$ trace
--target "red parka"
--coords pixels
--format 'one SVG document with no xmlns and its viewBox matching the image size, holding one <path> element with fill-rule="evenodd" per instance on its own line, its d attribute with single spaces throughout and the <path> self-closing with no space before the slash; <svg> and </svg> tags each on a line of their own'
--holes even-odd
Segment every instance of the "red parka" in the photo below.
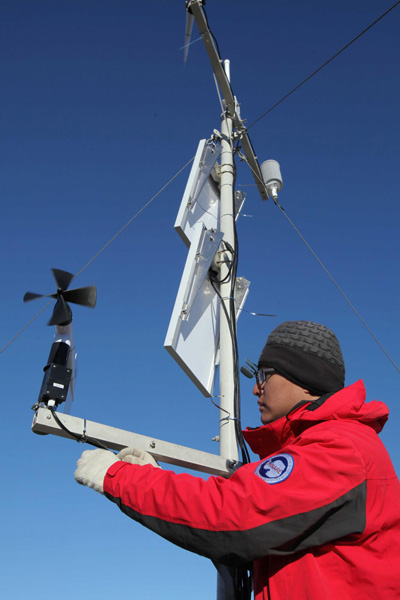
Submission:
<svg viewBox="0 0 400 600">
<path fill-rule="evenodd" d="M 288 416 L 254 430 L 246 429 L 245 436 L 253 451 L 259 454 L 261 460 L 241 467 L 229 479 L 210 477 L 207 481 L 187 474 L 176 474 L 170 471 L 118 462 L 111 466 L 104 479 L 104 494 L 119 506 L 127 515 L 179 546 L 207 557 L 216 562 L 234 566 L 254 562 L 254 596 L 256 600 L 392 600 L 400 598 L 400 484 L 388 455 L 378 436 L 388 416 L 387 406 L 380 402 L 365 403 L 364 385 L 359 382 L 315 403 L 302 402 Z"/>
</svg>

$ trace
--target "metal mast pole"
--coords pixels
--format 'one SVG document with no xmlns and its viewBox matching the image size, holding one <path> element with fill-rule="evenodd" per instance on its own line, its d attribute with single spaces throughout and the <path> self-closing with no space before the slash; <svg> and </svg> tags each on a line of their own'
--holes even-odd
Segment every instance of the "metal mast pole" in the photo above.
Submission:
<svg viewBox="0 0 400 600">
<path fill-rule="evenodd" d="M 236 327 L 234 314 L 231 321 L 230 309 L 232 290 L 233 265 L 235 246 L 234 223 L 234 180 L 233 143 L 232 136 L 233 122 L 226 109 L 222 114 L 221 129 L 220 186 L 220 229 L 224 234 L 219 253 L 220 269 L 220 292 L 221 296 L 220 317 L 220 418 L 219 449 L 221 457 L 229 457 L 234 460 L 238 460 L 238 447 L 235 429 L 235 421 L 228 417 L 234 417 L 234 394 L 235 390 L 234 375 L 233 340 L 231 328 Z M 233 581 L 228 570 L 219 564 L 217 582 L 217 600 L 234 600 L 234 588 Z M 228 82 L 230 79 L 230 60 L 224 60 L 224 68 Z M 229 246 L 225 245 L 225 241 Z"/>
<path fill-rule="evenodd" d="M 234 417 L 234 375 L 233 340 L 231 328 L 235 328 L 234 315 L 230 324 L 230 309 L 232 290 L 232 278 L 234 274 L 232 268 L 233 262 L 235 258 L 230 248 L 235 252 L 234 217 L 234 174 L 232 128 L 232 119 L 225 110 L 222 116 L 221 130 L 222 138 L 221 144 L 220 189 L 221 215 L 220 220 L 220 228 L 224 235 L 222 243 L 222 248 L 219 253 L 220 267 L 220 291 L 221 297 L 220 324 L 220 434 L 220 455 L 238 460 L 238 449 L 235 430 L 235 421 L 228 417 Z M 224 67 L 226 75 L 230 81 L 229 60 L 224 60 Z M 225 245 L 225 241 L 229 246 Z"/>
</svg>

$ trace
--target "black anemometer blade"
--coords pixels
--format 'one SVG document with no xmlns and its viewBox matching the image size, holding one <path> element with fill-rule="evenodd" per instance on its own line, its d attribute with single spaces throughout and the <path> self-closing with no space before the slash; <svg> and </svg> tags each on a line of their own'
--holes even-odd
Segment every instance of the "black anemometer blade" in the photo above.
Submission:
<svg viewBox="0 0 400 600">
<path fill-rule="evenodd" d="M 58 288 L 64 291 L 68 289 L 68 287 L 72 280 L 74 276 L 74 275 L 68 272 L 58 269 L 53 269 L 55 268 L 51 269 Z"/>
<path fill-rule="evenodd" d="M 96 286 L 89 286 L 66 291 L 63 295 L 64 299 L 68 302 L 89 307 L 94 308 L 96 304 L 97 297 Z"/>
<path fill-rule="evenodd" d="M 72 314 L 71 310 L 68 305 L 65 301 L 61 295 L 57 301 L 54 307 L 53 314 L 47 325 L 61 325 L 69 323 L 72 319 Z"/>
<path fill-rule="evenodd" d="M 68 290 L 68 287 L 75 276 L 71 273 L 58 269 L 51 269 L 57 285 L 57 293 L 49 295 L 38 294 L 31 292 L 27 292 L 23 299 L 25 302 L 39 298 L 53 298 L 57 300 L 53 310 L 53 314 L 47 325 L 68 325 L 72 320 L 72 312 L 67 302 L 94 308 L 96 304 L 97 294 L 95 286 L 90 286 Z"/>
<path fill-rule="evenodd" d="M 40 298 L 47 297 L 41 294 L 38 294 L 30 292 L 27 292 L 24 296 L 23 301 L 26 302 L 39 298 Z"/>
</svg>

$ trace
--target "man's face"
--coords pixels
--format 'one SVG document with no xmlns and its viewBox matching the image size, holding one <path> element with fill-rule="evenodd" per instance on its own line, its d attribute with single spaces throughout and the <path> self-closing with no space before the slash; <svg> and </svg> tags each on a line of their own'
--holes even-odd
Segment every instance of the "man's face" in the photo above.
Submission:
<svg viewBox="0 0 400 600">
<path fill-rule="evenodd" d="M 294 406 L 302 400 L 311 400 L 310 394 L 306 390 L 286 379 L 277 373 L 266 376 L 264 383 L 260 385 L 256 383 L 253 389 L 253 394 L 258 397 L 257 401 L 261 415 L 261 423 L 267 424 L 287 415 Z"/>
</svg>

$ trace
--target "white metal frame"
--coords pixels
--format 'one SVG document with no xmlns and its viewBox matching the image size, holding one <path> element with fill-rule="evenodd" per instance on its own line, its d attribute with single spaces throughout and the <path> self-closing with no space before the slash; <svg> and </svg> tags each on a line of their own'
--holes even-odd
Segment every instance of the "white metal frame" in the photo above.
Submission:
<svg viewBox="0 0 400 600">
<path fill-rule="evenodd" d="M 56 423 L 51 410 L 40 406 L 35 413 L 32 425 L 32 431 L 38 434 L 51 434 L 70 439 L 77 439 L 73 436 L 81 436 L 85 439 L 96 439 L 110 449 L 119 451 L 126 447 L 132 446 L 151 453 L 157 461 L 182 467 L 217 476 L 229 477 L 240 465 L 237 461 L 224 458 L 220 456 L 150 437 L 69 415 L 57 412 L 57 417 L 62 423 L 73 435 L 69 434 Z"/>
</svg>

